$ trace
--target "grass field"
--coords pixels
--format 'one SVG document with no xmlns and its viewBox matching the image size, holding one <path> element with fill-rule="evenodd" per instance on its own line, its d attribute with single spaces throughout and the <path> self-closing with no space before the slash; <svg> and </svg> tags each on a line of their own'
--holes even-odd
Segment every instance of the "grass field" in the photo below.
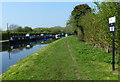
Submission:
<svg viewBox="0 0 120 82">
<path fill-rule="evenodd" d="M 85 42 L 78 41 L 76 37 L 74 36 L 69 36 L 55 41 L 51 43 L 47 46 L 43 48 L 35 53 L 31 55 L 30 55 L 24 59 L 21 60 L 16 64 L 11 67 L 10 67 L 8 71 L 2 75 L 2 79 L 5 80 L 118 80 L 118 75 L 117 71 L 111 72 L 111 54 L 109 53 L 107 53 L 103 50 L 99 48 L 96 48 L 84 43 Z M 116 69 L 118 70 L 118 68 L 117 63 L 116 65 Z M 116 63 L 118 62 L 117 57 L 116 58 Z"/>
</svg>

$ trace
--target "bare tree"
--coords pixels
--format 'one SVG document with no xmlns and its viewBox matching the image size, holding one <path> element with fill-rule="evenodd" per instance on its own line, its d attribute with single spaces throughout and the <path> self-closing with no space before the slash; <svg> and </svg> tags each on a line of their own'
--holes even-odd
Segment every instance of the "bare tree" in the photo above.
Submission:
<svg viewBox="0 0 120 82">
<path fill-rule="evenodd" d="M 20 26 L 13 24 L 12 24 L 8 26 L 8 30 L 14 30 Z"/>
</svg>

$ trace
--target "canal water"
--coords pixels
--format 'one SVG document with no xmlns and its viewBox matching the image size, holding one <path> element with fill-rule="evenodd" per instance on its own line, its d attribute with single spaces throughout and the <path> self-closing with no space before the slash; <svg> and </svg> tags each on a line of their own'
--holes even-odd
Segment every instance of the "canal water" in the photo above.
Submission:
<svg viewBox="0 0 120 82">
<path fill-rule="evenodd" d="M 10 46 L 7 44 L 2 45 L 2 50 L 0 50 L 0 59 L 3 59 L 2 60 L 2 63 L 1 61 L 1 60 L 0 60 L 1 64 L 0 62 L 0 66 L 2 66 L 2 69 L 0 69 L 0 74 L 1 74 L 7 71 L 9 67 L 15 64 L 21 59 L 25 58 L 26 56 L 30 55 L 44 47 L 48 45 L 49 42 L 52 42 L 52 38 L 48 38 L 50 39 L 45 39 L 36 41 L 21 43 L 17 44 L 19 43 L 15 44 L 10 44 Z"/>
</svg>

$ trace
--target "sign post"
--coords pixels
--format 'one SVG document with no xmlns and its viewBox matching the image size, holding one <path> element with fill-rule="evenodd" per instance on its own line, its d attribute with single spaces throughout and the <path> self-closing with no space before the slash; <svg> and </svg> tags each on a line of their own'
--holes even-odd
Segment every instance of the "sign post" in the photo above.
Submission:
<svg viewBox="0 0 120 82">
<path fill-rule="evenodd" d="M 112 33 L 112 69 L 114 72 L 115 68 L 115 42 L 114 44 L 115 40 L 115 33 L 114 35 L 115 31 L 115 27 L 116 17 L 115 16 L 110 18 L 109 19 L 109 23 L 110 33 Z"/>
</svg>

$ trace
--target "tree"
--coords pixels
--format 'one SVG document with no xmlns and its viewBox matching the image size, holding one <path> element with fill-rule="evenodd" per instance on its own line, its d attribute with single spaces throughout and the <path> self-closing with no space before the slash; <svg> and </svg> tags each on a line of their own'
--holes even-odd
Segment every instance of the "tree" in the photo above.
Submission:
<svg viewBox="0 0 120 82">
<path fill-rule="evenodd" d="M 106 32 L 109 32 L 108 26 L 109 28 L 108 23 L 108 19 L 111 17 L 116 16 L 116 31 L 115 35 L 116 39 L 115 43 L 117 50 L 118 48 L 119 53 L 120 53 L 119 49 L 120 51 L 120 22 L 119 24 L 120 18 L 119 16 L 120 12 L 119 14 L 120 10 L 120 2 L 102 2 L 102 3 L 97 5 L 97 7 L 99 7 L 98 17 L 99 19 L 99 23 L 102 24 L 98 27 L 101 28 L 100 33 L 101 31 L 101 36 L 104 36 L 102 37 L 103 39 L 102 40 L 105 44 L 110 45 L 111 43 L 111 34 Z M 103 34 L 106 33 L 106 35 Z"/>
<path fill-rule="evenodd" d="M 18 28 L 20 26 L 13 24 L 11 24 L 8 28 L 7 30 L 14 30 Z"/>
<path fill-rule="evenodd" d="M 120 3 L 118 2 L 100 2 L 102 3 L 95 2 L 97 9 L 96 7 L 97 11 L 96 9 L 97 12 L 93 12 L 86 15 L 82 16 L 78 24 L 79 24 L 84 27 L 84 31 L 85 35 L 84 37 L 85 41 L 93 45 L 107 49 L 105 50 L 109 52 L 111 51 L 111 38 L 112 36 L 111 35 L 113 34 L 109 33 L 109 18 L 115 16 L 116 16 L 116 28 L 115 39 L 115 43 L 116 51 L 120 53 L 120 22 L 119 24 L 120 19 L 118 15 L 120 14 Z"/>
<path fill-rule="evenodd" d="M 53 26 L 51 32 L 54 34 L 58 33 L 62 33 L 63 32 L 63 28 L 59 26 L 55 26 L 54 28 Z"/>
<path fill-rule="evenodd" d="M 70 19 L 68 23 L 69 24 L 73 26 L 78 28 L 79 32 L 79 36 L 82 37 L 79 39 L 83 40 L 84 38 L 84 29 L 81 25 L 80 23 L 81 17 L 89 13 L 90 11 L 91 13 L 91 9 L 87 4 L 83 4 L 81 5 L 75 6 L 74 10 L 72 11 Z"/>
<path fill-rule="evenodd" d="M 24 28 L 24 32 L 32 32 L 33 31 L 31 27 L 25 26 Z"/>
<path fill-rule="evenodd" d="M 17 29 L 14 30 L 17 32 L 24 32 L 24 29 L 23 28 L 19 26 Z"/>
</svg>

